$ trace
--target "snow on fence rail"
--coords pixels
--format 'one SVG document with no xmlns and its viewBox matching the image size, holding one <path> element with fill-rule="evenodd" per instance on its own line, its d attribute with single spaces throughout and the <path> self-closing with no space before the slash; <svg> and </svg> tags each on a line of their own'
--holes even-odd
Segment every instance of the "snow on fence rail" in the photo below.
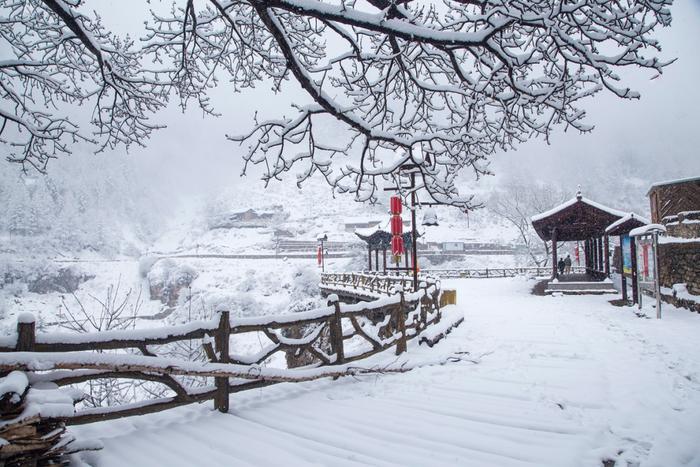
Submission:
<svg viewBox="0 0 700 467">
<path fill-rule="evenodd" d="M 294 314 L 231 319 L 227 311 L 219 312 L 216 319 L 157 329 L 112 331 L 80 334 L 36 332 L 32 316 L 19 316 L 16 334 L 0 339 L 0 376 L 16 370 L 27 372 L 31 385 L 50 383 L 63 386 L 101 379 L 129 379 L 154 382 L 169 388 L 173 395 L 112 407 L 102 407 L 78 410 L 70 415 L 61 414 L 60 420 L 68 424 L 80 424 L 154 412 L 174 407 L 213 399 L 216 409 L 228 411 L 229 394 L 282 382 L 295 382 L 376 371 L 371 369 L 360 369 L 349 364 L 395 346 L 397 355 L 406 350 L 406 342 L 441 320 L 439 280 L 425 280 L 417 292 L 404 293 L 401 286 L 411 279 L 385 276 L 324 276 L 323 290 L 352 288 L 353 284 L 377 294 L 378 298 L 370 302 L 351 304 L 340 303 L 336 294 L 329 295 L 329 306 Z M 195 361 L 158 356 L 156 346 L 187 340 L 199 340 L 208 361 Z M 258 333 L 269 341 L 268 346 L 254 355 L 239 355 L 229 348 L 231 335 Z M 182 382 L 181 376 L 213 377 L 214 385 L 193 388 Z M 286 355 L 286 368 L 267 368 L 264 363 L 278 351 Z M 457 318 L 451 323 L 441 323 L 440 332 L 462 321 Z M 428 344 L 434 340 L 431 334 Z"/>
<path fill-rule="evenodd" d="M 547 276 L 552 274 L 552 266 L 547 267 L 532 267 L 510 268 L 493 268 L 471 269 L 431 269 L 424 271 L 428 274 L 443 278 L 488 278 L 511 277 L 522 275 Z M 585 267 L 581 266 L 572 266 L 571 271 L 576 274 L 582 274 L 586 272 Z"/>
</svg>

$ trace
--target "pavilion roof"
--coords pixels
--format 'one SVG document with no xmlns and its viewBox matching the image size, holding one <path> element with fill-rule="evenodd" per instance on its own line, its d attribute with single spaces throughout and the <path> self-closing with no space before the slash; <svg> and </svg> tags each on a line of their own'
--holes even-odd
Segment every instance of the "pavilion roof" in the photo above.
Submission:
<svg viewBox="0 0 700 467">
<path fill-rule="evenodd" d="M 377 228 L 375 229 L 356 229 L 355 234 L 361 239 L 366 242 L 371 250 L 380 249 L 387 249 L 391 248 L 391 240 L 392 234 L 389 232 Z M 402 235 L 404 242 L 404 246 L 408 251 L 412 246 L 412 240 L 411 231 L 402 233 Z"/>
<path fill-rule="evenodd" d="M 608 207 L 577 194 L 575 198 L 571 199 L 552 209 L 531 218 L 532 224 L 538 235 L 545 241 L 552 239 L 552 232 L 557 229 L 557 241 L 575 241 L 603 235 L 608 226 L 626 215 L 627 213 Z"/>
<path fill-rule="evenodd" d="M 631 212 L 621 218 L 608 226 L 605 230 L 606 234 L 614 236 L 628 234 L 632 229 L 649 224 L 650 220 Z"/>
</svg>

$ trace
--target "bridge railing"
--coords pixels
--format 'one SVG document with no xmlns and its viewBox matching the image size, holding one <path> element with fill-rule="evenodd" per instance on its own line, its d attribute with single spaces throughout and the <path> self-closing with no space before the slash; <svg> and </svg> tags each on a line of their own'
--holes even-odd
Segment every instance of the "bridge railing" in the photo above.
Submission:
<svg viewBox="0 0 700 467">
<path fill-rule="evenodd" d="M 344 273 L 325 273 L 321 275 L 321 287 L 322 291 L 331 291 L 356 293 L 358 298 L 376 295 L 382 295 L 391 294 L 398 290 L 411 290 L 413 286 L 413 281 L 412 277 L 404 274 L 396 275 L 384 274 L 376 272 L 352 272 Z M 433 285 L 439 287 L 439 279 L 435 277 L 421 274 L 420 279 L 421 287 L 425 287 Z"/>
<path fill-rule="evenodd" d="M 31 315 L 20 316 L 16 334 L 0 337 L 0 376 L 15 370 L 26 372 L 31 385 L 53 383 L 60 387 L 107 379 L 124 379 L 154 383 L 168 389 L 172 396 L 145 399 L 117 407 L 84 408 L 60 417 L 66 424 L 80 424 L 160 411 L 173 407 L 213 399 L 215 407 L 221 411 L 228 411 L 229 394 L 283 382 L 294 382 L 364 372 L 349 364 L 393 347 L 398 355 L 405 351 L 407 342 L 441 319 L 439 281 L 423 282 L 417 292 L 403 292 L 408 278 L 370 277 L 352 274 L 323 276 L 327 285 L 362 288 L 381 295 L 381 299 L 363 303 L 349 304 L 341 303 L 336 295 L 329 295 L 329 306 L 299 313 L 249 318 L 231 318 L 228 311 L 219 312 L 215 319 L 168 327 L 138 330 L 122 330 L 77 334 L 61 332 L 37 332 Z M 241 354 L 231 347 L 231 337 L 252 333 L 267 342 L 261 351 L 252 354 Z M 173 357 L 167 346 L 185 341 L 201 346 L 201 359 L 189 360 Z M 284 368 L 273 368 L 266 365 L 278 351 L 285 355 Z M 202 387 L 189 386 L 187 376 L 206 380 Z"/>
</svg>

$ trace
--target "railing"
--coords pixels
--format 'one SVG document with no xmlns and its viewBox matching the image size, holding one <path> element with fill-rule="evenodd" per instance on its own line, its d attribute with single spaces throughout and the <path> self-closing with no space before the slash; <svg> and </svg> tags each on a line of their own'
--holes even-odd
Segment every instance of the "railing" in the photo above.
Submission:
<svg viewBox="0 0 700 467">
<path fill-rule="evenodd" d="M 412 277 L 403 274 L 399 275 L 392 275 L 375 272 L 363 272 L 359 273 L 324 273 L 321 277 L 321 291 L 328 293 L 329 291 L 344 294 L 356 295 L 359 298 L 374 298 L 384 295 L 390 295 L 394 293 L 398 290 L 410 290 L 413 286 L 413 281 Z M 439 286 L 439 280 L 431 276 L 421 275 L 420 280 L 423 288 L 430 284 Z"/>
<path fill-rule="evenodd" d="M 342 304 L 336 295 L 329 295 L 329 306 L 294 314 L 231 319 L 227 311 L 221 311 L 216 319 L 157 329 L 108 331 L 82 334 L 36 332 L 32 315 L 19 316 L 16 335 L 0 337 L 0 375 L 14 370 L 27 371 L 31 385 L 49 382 L 62 386 L 102 379 L 130 379 L 160 383 L 174 394 L 120 406 L 82 409 L 60 419 L 69 424 L 80 424 L 154 412 L 174 407 L 213 399 L 215 407 L 221 411 L 228 411 L 229 394 L 282 382 L 297 382 L 332 376 L 370 372 L 348 364 L 395 346 L 397 355 L 405 351 L 407 341 L 441 320 L 439 280 L 424 280 L 417 292 L 403 292 L 411 278 L 350 275 L 323 275 L 324 288 L 331 292 L 336 288 L 357 287 L 383 297 L 370 303 Z M 159 356 L 171 343 L 197 340 L 207 361 L 195 361 Z M 254 333 L 268 341 L 266 348 L 252 355 L 240 355 L 230 348 L 231 336 Z M 213 378 L 214 384 L 195 388 L 187 385 L 182 376 Z M 287 368 L 271 368 L 265 364 L 278 351 L 286 355 Z"/>
<path fill-rule="evenodd" d="M 533 267 L 511 268 L 493 268 L 471 269 L 429 269 L 424 272 L 430 275 L 442 278 L 492 278 L 513 277 L 521 275 L 548 276 L 552 274 L 552 266 L 546 267 Z M 582 266 L 571 266 L 571 272 L 575 274 L 585 274 L 586 268 Z"/>
</svg>

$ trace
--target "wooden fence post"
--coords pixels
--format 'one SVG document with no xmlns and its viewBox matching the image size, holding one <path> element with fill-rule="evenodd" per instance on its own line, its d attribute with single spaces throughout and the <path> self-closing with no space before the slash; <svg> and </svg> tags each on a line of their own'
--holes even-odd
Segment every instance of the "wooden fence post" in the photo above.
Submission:
<svg viewBox="0 0 700 467">
<path fill-rule="evenodd" d="M 229 315 L 229 311 L 221 311 L 218 330 L 215 340 L 219 363 L 229 363 L 230 359 L 229 350 L 230 326 Z M 215 377 L 216 392 L 214 400 L 215 408 L 222 413 L 228 412 L 229 408 L 229 377 Z"/>
<path fill-rule="evenodd" d="M 17 329 L 18 336 L 16 346 L 16 351 L 33 351 L 35 346 L 36 339 L 35 334 L 35 318 L 33 314 L 28 312 L 19 314 L 18 318 Z"/>
<path fill-rule="evenodd" d="M 340 304 L 339 299 L 337 295 L 331 295 L 329 298 L 328 304 L 334 306 L 335 310 L 333 318 L 329 320 L 330 330 L 330 337 L 332 350 L 336 357 L 335 364 L 341 364 L 345 362 L 344 353 L 344 348 Z"/>
<path fill-rule="evenodd" d="M 406 334 L 404 311 L 406 306 L 405 303 L 404 293 L 402 289 L 400 292 L 400 302 L 396 314 L 396 320 L 397 332 L 401 334 L 397 341 L 396 356 L 407 351 Z"/>
</svg>

